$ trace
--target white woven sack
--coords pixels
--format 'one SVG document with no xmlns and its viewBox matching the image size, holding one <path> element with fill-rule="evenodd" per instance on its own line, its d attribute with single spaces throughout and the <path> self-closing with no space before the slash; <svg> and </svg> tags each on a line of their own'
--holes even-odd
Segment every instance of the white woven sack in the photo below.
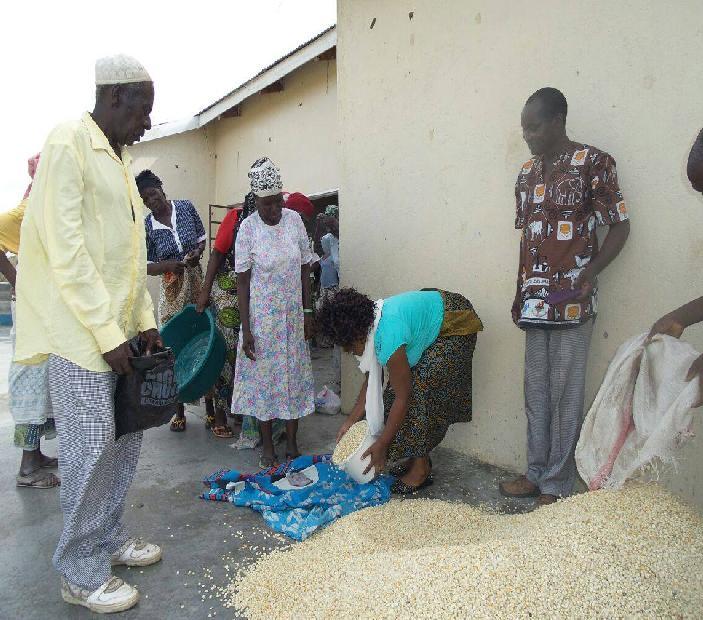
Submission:
<svg viewBox="0 0 703 620">
<path fill-rule="evenodd" d="M 591 490 L 605 487 L 618 488 L 630 477 L 655 460 L 674 464 L 676 450 L 690 434 L 690 428 L 693 414 L 691 407 L 700 401 L 699 380 L 686 381 L 688 370 L 699 353 L 688 344 L 669 336 L 655 336 L 651 343 L 644 345 L 648 334 L 643 334 L 626 342 L 617 351 L 594 402 L 585 419 L 576 451 L 576 462 L 579 473 Z"/>
</svg>

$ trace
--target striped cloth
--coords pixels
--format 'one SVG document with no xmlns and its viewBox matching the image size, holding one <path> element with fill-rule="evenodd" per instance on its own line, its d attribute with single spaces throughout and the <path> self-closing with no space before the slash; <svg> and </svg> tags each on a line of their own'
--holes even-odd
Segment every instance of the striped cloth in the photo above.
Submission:
<svg viewBox="0 0 703 620">
<path fill-rule="evenodd" d="M 564 497 L 570 495 L 573 489 L 576 473 L 574 454 L 584 416 L 584 397 L 587 360 L 594 321 L 588 321 L 580 326 L 566 329 L 526 328 L 524 393 L 528 426 L 527 431 L 528 479 L 539 488 L 541 493 Z"/>
</svg>

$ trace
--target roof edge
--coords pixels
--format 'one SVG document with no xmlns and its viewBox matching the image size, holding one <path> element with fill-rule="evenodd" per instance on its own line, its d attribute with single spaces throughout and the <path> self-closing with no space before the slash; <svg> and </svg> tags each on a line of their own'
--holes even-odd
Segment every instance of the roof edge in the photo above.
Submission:
<svg viewBox="0 0 703 620">
<path fill-rule="evenodd" d="M 337 42 L 336 25 L 332 25 L 331 27 L 289 53 L 232 91 L 221 99 L 207 107 L 196 115 L 199 120 L 200 126 L 207 124 L 231 108 L 237 105 L 249 97 L 256 94 L 268 86 L 282 79 L 291 73 L 309 62 L 319 55 L 335 46 Z"/>
<path fill-rule="evenodd" d="M 142 138 L 141 142 L 146 142 L 174 135 L 201 128 L 210 122 L 219 118 L 223 113 L 269 86 L 280 80 L 320 55 L 336 46 L 337 42 L 336 23 L 308 41 L 302 44 L 233 90 L 229 94 L 210 105 L 189 119 L 165 122 L 151 128 Z"/>
</svg>

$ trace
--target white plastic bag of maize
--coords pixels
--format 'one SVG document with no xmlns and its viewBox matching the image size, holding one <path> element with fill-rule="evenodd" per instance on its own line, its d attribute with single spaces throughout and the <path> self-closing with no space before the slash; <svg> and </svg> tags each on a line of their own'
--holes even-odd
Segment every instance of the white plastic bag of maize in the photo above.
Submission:
<svg viewBox="0 0 703 620">
<path fill-rule="evenodd" d="M 579 474 L 591 490 L 602 488 L 619 488 L 630 477 L 655 460 L 675 465 L 675 451 L 687 437 L 691 436 L 690 428 L 693 414 L 691 407 L 699 402 L 700 392 L 698 377 L 687 383 L 686 377 L 690 367 L 699 354 L 691 345 L 669 336 L 656 335 L 651 343 L 645 345 L 647 334 L 643 334 L 628 341 L 618 349 L 592 406 L 585 419 L 575 453 Z"/>
<path fill-rule="evenodd" d="M 317 412 L 320 413 L 330 415 L 335 415 L 339 413 L 341 409 L 341 399 L 337 394 L 326 386 L 318 393 L 315 399 L 315 407 Z"/>
</svg>

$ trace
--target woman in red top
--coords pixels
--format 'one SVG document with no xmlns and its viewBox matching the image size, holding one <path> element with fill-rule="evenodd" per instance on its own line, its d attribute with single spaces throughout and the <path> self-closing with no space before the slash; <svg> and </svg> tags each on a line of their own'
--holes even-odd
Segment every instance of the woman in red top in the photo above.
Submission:
<svg viewBox="0 0 703 620">
<path fill-rule="evenodd" d="M 255 210 L 252 196 L 247 195 L 243 205 L 238 205 L 229 211 L 219 226 L 209 260 L 206 274 L 196 308 L 202 313 L 207 306 L 211 305 L 219 328 L 227 343 L 227 355 L 223 369 L 213 389 L 215 406 L 215 423 L 211 429 L 217 437 L 228 438 L 234 437 L 232 430 L 227 424 L 227 414 L 231 408 L 232 389 L 240 324 L 240 319 L 237 298 L 237 280 L 234 268 L 234 241 L 236 233 L 243 219 Z"/>
</svg>

